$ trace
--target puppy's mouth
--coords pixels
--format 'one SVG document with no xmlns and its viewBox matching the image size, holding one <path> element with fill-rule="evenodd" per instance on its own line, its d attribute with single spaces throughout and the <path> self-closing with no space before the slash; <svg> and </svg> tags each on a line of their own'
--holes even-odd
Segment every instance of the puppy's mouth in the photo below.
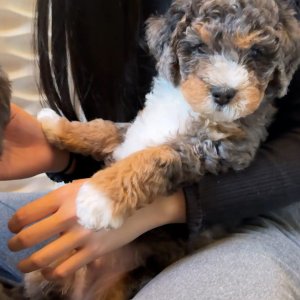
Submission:
<svg viewBox="0 0 300 300">
<path fill-rule="evenodd" d="M 181 90 L 186 100 L 191 106 L 193 110 L 210 119 L 215 121 L 226 122 L 231 122 L 244 117 L 256 111 L 260 104 L 264 96 L 265 89 L 262 82 L 258 78 L 254 71 L 248 68 L 242 59 L 233 58 L 223 55 L 215 54 L 198 60 L 198 63 L 190 74 L 186 75 L 180 84 Z"/>
<path fill-rule="evenodd" d="M 259 106 L 264 96 L 264 91 L 254 85 L 248 84 L 238 89 L 234 89 L 226 86 L 221 86 L 209 85 L 201 79 L 195 76 L 190 76 L 187 80 L 182 83 L 180 87 L 185 99 L 190 105 L 194 111 L 215 122 L 232 122 L 255 112 Z"/>
</svg>

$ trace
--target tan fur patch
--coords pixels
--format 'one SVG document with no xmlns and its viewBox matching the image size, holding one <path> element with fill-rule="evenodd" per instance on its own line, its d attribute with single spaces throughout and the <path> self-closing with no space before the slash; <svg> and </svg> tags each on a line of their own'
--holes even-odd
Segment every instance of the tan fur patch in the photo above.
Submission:
<svg viewBox="0 0 300 300">
<path fill-rule="evenodd" d="M 248 86 L 250 87 L 245 88 L 242 92 L 245 98 L 249 100 L 247 103 L 245 111 L 245 116 L 250 114 L 254 112 L 259 106 L 263 98 L 263 90 L 262 92 L 259 88 L 252 86 Z"/>
<path fill-rule="evenodd" d="M 229 137 L 232 139 L 236 139 L 238 140 L 246 138 L 246 134 L 244 130 L 243 130 L 237 126 L 233 126 L 230 128 L 226 128 L 226 125 L 225 128 L 223 126 L 222 130 L 228 130 L 228 133 L 230 133 Z"/>
<path fill-rule="evenodd" d="M 162 146 L 158 147 L 150 148 L 135 153 L 124 159 L 115 163 L 110 167 L 97 173 L 91 178 L 90 182 L 94 187 L 102 192 L 113 201 L 113 217 L 127 217 L 136 209 L 140 208 L 151 202 L 153 198 L 167 193 L 169 186 L 169 179 L 172 174 L 178 174 L 181 166 L 181 162 L 179 154 L 174 150 L 167 146 Z"/>
<path fill-rule="evenodd" d="M 234 43 L 238 49 L 248 49 L 252 47 L 259 39 L 259 37 L 261 33 L 260 31 L 257 31 L 253 32 L 248 35 L 236 35 L 235 40 L 234 38 Z"/>
<path fill-rule="evenodd" d="M 254 73 L 249 73 L 249 80 L 248 84 L 243 86 L 240 90 L 235 99 L 236 104 L 235 105 L 239 106 L 239 102 L 242 101 L 243 104 L 242 109 L 239 109 L 240 113 L 240 117 L 244 117 L 253 113 L 257 110 L 262 100 L 263 100 L 265 89 L 258 81 Z"/>
<path fill-rule="evenodd" d="M 200 79 L 196 76 L 194 75 L 190 75 L 187 80 L 182 83 L 180 87 L 181 90 L 187 102 L 190 104 L 194 111 L 199 112 L 203 111 L 205 107 L 207 104 L 206 99 L 208 98 L 209 94 L 209 90 L 207 84 Z"/>
<path fill-rule="evenodd" d="M 212 140 L 219 140 L 227 138 L 236 139 L 240 139 L 245 137 L 245 133 L 236 123 L 232 122 L 226 122 L 224 123 L 215 123 L 215 125 L 210 127 L 210 135 L 209 133 L 210 138 L 215 136 L 220 138 Z"/>
<path fill-rule="evenodd" d="M 205 27 L 203 23 L 193 24 L 193 29 L 198 33 L 201 38 L 201 39 L 205 44 L 210 45 L 211 45 L 212 41 L 212 36 L 210 32 Z"/>
</svg>

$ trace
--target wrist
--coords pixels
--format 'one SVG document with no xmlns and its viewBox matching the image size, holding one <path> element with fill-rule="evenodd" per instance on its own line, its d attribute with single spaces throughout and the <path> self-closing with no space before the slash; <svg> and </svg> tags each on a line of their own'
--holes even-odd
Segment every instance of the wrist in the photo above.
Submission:
<svg viewBox="0 0 300 300">
<path fill-rule="evenodd" d="M 164 217 L 167 223 L 165 224 L 178 223 L 185 223 L 186 221 L 186 207 L 184 194 L 182 190 L 180 189 L 175 193 L 171 195 L 164 198 L 163 201 L 164 207 L 163 211 Z"/>
<path fill-rule="evenodd" d="M 184 223 L 186 218 L 185 203 L 185 199 L 182 190 L 181 190 L 170 196 L 158 198 L 152 203 L 136 211 L 133 215 L 129 217 L 121 228 L 117 231 L 118 233 L 122 232 L 121 236 L 126 239 L 125 243 L 127 243 L 135 239 L 139 236 L 155 228 L 165 225 L 173 223 Z"/>
<path fill-rule="evenodd" d="M 49 164 L 46 168 L 46 172 L 53 173 L 57 173 L 61 172 L 66 169 L 70 161 L 70 153 L 67 151 L 61 150 L 51 146 L 51 152 L 50 157 Z M 67 169 L 71 171 L 71 167 Z"/>
<path fill-rule="evenodd" d="M 158 199 L 157 200 L 156 202 L 159 206 L 156 211 L 156 213 L 159 212 L 158 215 L 159 221 L 161 226 L 163 225 L 177 223 L 185 223 L 186 221 L 186 210 L 185 199 L 183 191 L 180 189 L 175 193 L 169 196 L 162 197 Z"/>
<path fill-rule="evenodd" d="M 134 228 L 138 228 L 141 234 L 148 231 L 161 226 L 174 223 L 184 223 L 186 218 L 185 198 L 181 189 L 179 191 L 169 196 L 163 197 L 158 198 L 152 203 L 137 211 L 129 219 L 129 223 L 127 220 L 127 224 L 134 221 L 135 225 Z M 137 227 L 136 224 L 140 224 Z"/>
<path fill-rule="evenodd" d="M 54 172 L 46 172 L 46 174 L 52 181 L 57 182 L 63 182 L 67 183 L 71 182 L 75 179 L 77 179 L 75 175 L 74 177 L 76 166 L 76 158 L 74 153 L 69 152 L 68 155 L 68 161 L 66 166 L 62 170 Z"/>
</svg>

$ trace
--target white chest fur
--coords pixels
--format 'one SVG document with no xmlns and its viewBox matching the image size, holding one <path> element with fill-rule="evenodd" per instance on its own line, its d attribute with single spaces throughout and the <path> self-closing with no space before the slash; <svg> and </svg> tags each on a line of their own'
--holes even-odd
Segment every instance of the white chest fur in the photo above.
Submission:
<svg viewBox="0 0 300 300">
<path fill-rule="evenodd" d="M 127 131 L 124 142 L 119 146 L 116 149 L 113 154 L 114 160 L 119 160 L 124 158 L 133 153 L 146 148 L 160 145 L 166 142 L 178 134 L 183 134 L 187 129 L 190 122 L 196 115 L 185 100 L 180 90 L 167 81 L 161 78 L 156 78 L 154 81 L 153 89 L 146 97 L 145 107 L 139 114 Z"/>
</svg>

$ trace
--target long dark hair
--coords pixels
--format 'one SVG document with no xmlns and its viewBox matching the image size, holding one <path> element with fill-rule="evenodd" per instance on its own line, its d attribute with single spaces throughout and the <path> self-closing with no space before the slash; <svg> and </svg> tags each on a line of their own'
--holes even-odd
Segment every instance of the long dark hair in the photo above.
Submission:
<svg viewBox="0 0 300 300">
<path fill-rule="evenodd" d="M 70 75 L 73 80 L 76 94 L 83 112 L 88 120 L 101 117 L 115 121 L 128 121 L 135 117 L 138 110 L 142 107 L 145 93 L 149 91 L 151 79 L 155 72 L 153 59 L 148 55 L 143 39 L 143 23 L 149 14 L 164 10 L 169 6 L 170 0 L 141 1 L 137 0 L 118 0 L 108 1 L 90 0 L 86 1 L 78 0 L 38 0 L 36 8 L 36 24 L 35 45 L 40 71 L 40 87 L 47 101 L 51 108 L 63 114 L 70 120 L 78 120 L 74 107 L 74 96 L 70 89 L 69 81 Z M 142 2 L 150 2 L 150 5 L 141 5 Z M 49 41 L 48 35 L 51 31 L 51 40 Z"/>
</svg>

